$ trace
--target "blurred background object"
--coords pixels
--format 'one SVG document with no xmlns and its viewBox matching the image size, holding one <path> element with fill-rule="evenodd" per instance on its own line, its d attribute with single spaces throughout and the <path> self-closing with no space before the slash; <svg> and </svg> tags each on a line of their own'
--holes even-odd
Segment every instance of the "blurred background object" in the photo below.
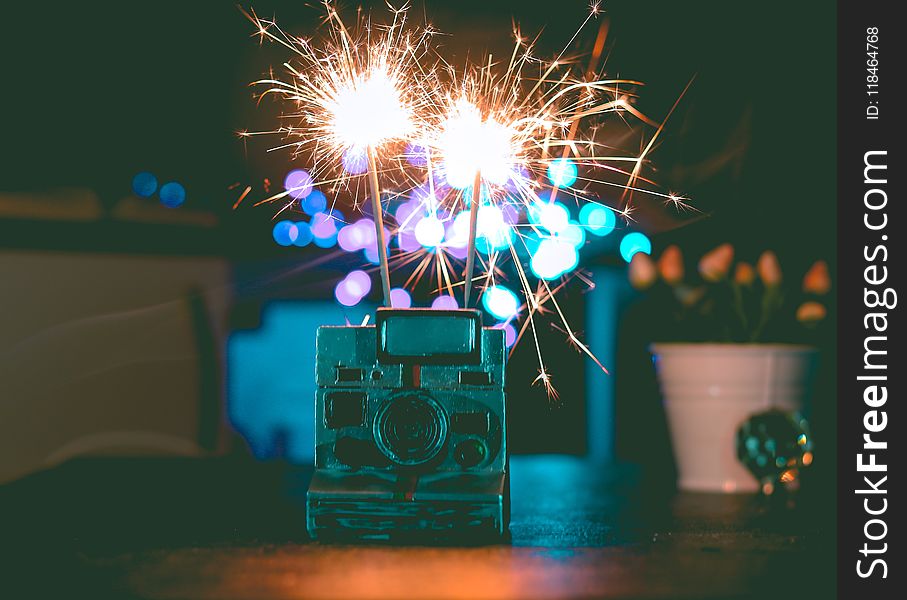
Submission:
<svg viewBox="0 0 907 600">
<path fill-rule="evenodd" d="M 226 261 L 218 257 L 171 258 L 167 257 L 1 250 L 0 275 L 4 288 L 0 325 L 0 421 L 6 450 L 0 459 L 0 480 L 5 480 L 85 454 L 166 454 L 191 455 L 222 449 L 222 362 L 229 268 Z"/>
</svg>

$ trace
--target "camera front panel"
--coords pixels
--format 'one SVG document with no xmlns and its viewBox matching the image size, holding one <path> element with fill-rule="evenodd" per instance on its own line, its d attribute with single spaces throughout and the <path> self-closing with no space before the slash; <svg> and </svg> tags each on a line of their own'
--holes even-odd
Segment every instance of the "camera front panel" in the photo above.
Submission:
<svg viewBox="0 0 907 600">
<path fill-rule="evenodd" d="M 316 346 L 316 467 L 341 471 L 484 472 L 504 472 L 505 461 L 504 361 L 505 357 L 504 331 L 481 328 L 476 311 L 429 311 L 380 309 L 376 326 L 321 327 L 318 331 Z M 466 328 L 474 326 L 474 335 Z M 401 349 L 410 354 L 401 357 Z"/>
</svg>

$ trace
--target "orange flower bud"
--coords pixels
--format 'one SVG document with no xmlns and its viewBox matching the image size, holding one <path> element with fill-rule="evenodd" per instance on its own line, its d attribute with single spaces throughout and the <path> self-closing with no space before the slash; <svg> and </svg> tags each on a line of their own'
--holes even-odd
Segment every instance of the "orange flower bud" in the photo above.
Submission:
<svg viewBox="0 0 907 600">
<path fill-rule="evenodd" d="M 674 285 L 682 281 L 684 276 L 684 268 L 682 254 L 680 248 L 675 245 L 670 245 L 664 251 L 659 259 L 657 264 L 659 273 L 666 283 Z"/>
<path fill-rule="evenodd" d="M 648 255 L 643 252 L 636 252 L 633 256 L 629 265 L 629 278 L 632 286 L 639 290 L 643 290 L 649 287 L 655 282 L 657 275 L 655 264 Z"/>
<path fill-rule="evenodd" d="M 754 268 L 749 263 L 743 262 L 739 262 L 736 266 L 734 277 L 735 283 L 746 286 L 750 286 L 755 280 L 756 274 Z"/>
<path fill-rule="evenodd" d="M 717 282 L 726 276 L 733 260 L 734 252 L 733 245 L 726 243 L 721 245 L 704 255 L 699 262 L 699 270 L 704 279 L 713 282 Z"/>
<path fill-rule="evenodd" d="M 814 323 L 823 320 L 826 316 L 827 312 L 825 307 L 821 303 L 813 301 L 808 301 L 800 305 L 796 312 L 796 317 L 798 321 L 805 323 Z"/>
<path fill-rule="evenodd" d="M 774 287 L 780 285 L 782 278 L 782 272 L 776 255 L 771 250 L 766 250 L 759 258 L 757 264 L 757 271 L 764 284 L 768 287 Z"/>
<path fill-rule="evenodd" d="M 804 277 L 803 284 L 803 290 L 808 293 L 813 293 L 819 295 L 823 295 L 829 292 L 831 288 L 831 281 L 828 269 L 828 265 L 825 261 L 819 260 L 814 263 Z"/>
</svg>

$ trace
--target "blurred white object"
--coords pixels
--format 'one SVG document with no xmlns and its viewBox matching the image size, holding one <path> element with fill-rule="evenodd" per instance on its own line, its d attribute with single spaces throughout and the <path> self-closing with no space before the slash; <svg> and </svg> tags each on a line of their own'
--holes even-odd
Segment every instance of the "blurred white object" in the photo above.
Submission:
<svg viewBox="0 0 907 600">
<path fill-rule="evenodd" d="M 231 271 L 225 259 L 209 257 L 151 256 L 0 250 L 0 280 L 3 284 L 0 300 L 0 482 L 8 481 L 59 461 L 83 454 L 186 454 L 201 446 L 199 438 L 202 389 L 210 390 L 212 382 L 204 382 L 198 335 L 198 315 L 193 313 L 192 296 L 199 296 L 210 316 L 211 344 L 222 349 Z"/>
<path fill-rule="evenodd" d="M 761 344 L 728 344 L 669 343 L 651 345 L 671 435 L 678 472 L 678 487 L 683 490 L 737 492 L 757 491 L 759 483 L 736 458 L 735 434 L 740 424 L 753 414 L 773 408 L 791 411 L 801 411 L 810 394 L 818 356 L 816 349 L 804 346 Z"/>
</svg>

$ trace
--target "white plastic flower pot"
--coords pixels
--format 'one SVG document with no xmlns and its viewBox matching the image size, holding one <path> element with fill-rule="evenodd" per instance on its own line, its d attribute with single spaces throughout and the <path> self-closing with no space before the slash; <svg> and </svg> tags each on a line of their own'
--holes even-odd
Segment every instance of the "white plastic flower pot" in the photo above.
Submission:
<svg viewBox="0 0 907 600">
<path fill-rule="evenodd" d="M 736 458 L 735 435 L 740 424 L 753 414 L 774 408 L 801 412 L 810 394 L 818 359 L 817 350 L 806 346 L 754 344 L 659 343 L 651 346 L 668 422 L 678 471 L 678 487 L 683 490 L 737 492 L 756 491 L 759 483 Z"/>
</svg>

